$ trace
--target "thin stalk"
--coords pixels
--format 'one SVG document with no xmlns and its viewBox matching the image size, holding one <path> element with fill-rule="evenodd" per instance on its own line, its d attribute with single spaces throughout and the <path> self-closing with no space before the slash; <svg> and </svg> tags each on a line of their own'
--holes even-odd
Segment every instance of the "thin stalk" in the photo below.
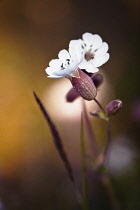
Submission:
<svg viewBox="0 0 140 210">
<path fill-rule="evenodd" d="M 83 210 L 87 210 L 89 209 L 88 206 L 88 195 L 87 180 L 86 165 L 86 158 L 85 145 L 84 132 L 83 117 L 81 113 L 81 156 L 82 172 L 82 180 L 83 196 Z"/>
<path fill-rule="evenodd" d="M 103 175 L 105 176 L 101 176 L 102 183 L 103 183 L 106 189 L 110 199 L 110 203 L 112 208 L 112 210 L 120 210 L 120 206 L 117 198 L 113 188 L 112 184 L 108 175 Z M 106 166 L 106 164 L 107 164 L 110 152 L 111 144 L 111 135 L 109 119 L 108 117 L 105 119 L 106 123 L 106 138 L 107 140 L 103 156 L 103 165 Z M 94 99 L 94 100 L 102 111 L 106 114 L 105 110 L 104 109 L 97 99 Z"/>
<path fill-rule="evenodd" d="M 107 138 L 106 146 L 104 152 L 104 162 L 103 160 L 104 165 L 106 165 L 109 157 L 111 142 L 111 134 L 109 121 L 108 119 L 106 126 L 106 140 Z"/>
<path fill-rule="evenodd" d="M 99 102 L 96 98 L 92 99 L 94 100 L 101 110 L 105 113 L 105 111 L 101 104 Z"/>
<path fill-rule="evenodd" d="M 106 122 L 106 134 L 107 138 L 106 136 L 107 141 L 103 156 L 103 164 L 105 165 L 107 162 L 110 150 L 111 140 L 111 135 L 110 128 L 109 119 L 107 116 L 105 120 Z M 94 100 L 102 111 L 106 114 L 105 110 L 104 109 L 100 103 L 95 97 Z"/>
<path fill-rule="evenodd" d="M 89 120 L 86 108 L 85 102 L 86 101 L 82 100 L 83 104 L 82 102 L 83 108 L 83 119 L 86 133 L 87 137 L 88 141 L 89 139 L 90 146 L 92 149 L 92 151 L 96 159 L 99 155 L 99 150 L 98 148 L 96 139 L 92 128 Z"/>
</svg>

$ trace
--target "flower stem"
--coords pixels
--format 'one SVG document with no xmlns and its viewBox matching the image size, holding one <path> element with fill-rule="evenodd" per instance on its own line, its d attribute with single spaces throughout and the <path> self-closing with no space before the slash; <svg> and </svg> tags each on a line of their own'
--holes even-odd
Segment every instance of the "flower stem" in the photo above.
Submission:
<svg viewBox="0 0 140 210">
<path fill-rule="evenodd" d="M 88 193 L 87 184 L 87 180 L 86 165 L 86 160 L 85 145 L 84 132 L 83 117 L 81 113 L 81 156 L 82 172 L 82 179 L 83 195 L 83 210 L 87 210 L 89 209 L 88 206 Z"/>
<path fill-rule="evenodd" d="M 107 163 L 110 151 L 111 141 L 111 136 L 110 127 L 109 120 L 105 123 L 107 123 L 106 126 L 106 140 L 107 138 L 106 146 L 104 152 L 104 159 L 103 164 L 106 165 Z"/>
<path fill-rule="evenodd" d="M 106 116 L 105 120 L 106 122 L 106 134 L 107 138 L 106 136 L 107 141 L 106 146 L 104 151 L 103 160 L 103 164 L 105 165 L 108 159 L 109 152 L 111 143 L 111 136 L 110 129 L 109 118 Z M 95 97 L 94 100 L 97 104 L 99 107 L 105 114 L 106 115 L 106 113 L 104 109 L 100 103 Z"/>
<path fill-rule="evenodd" d="M 92 151 L 96 159 L 99 155 L 99 151 L 96 140 L 94 133 L 89 120 L 86 108 L 85 102 L 86 101 L 82 100 L 83 104 L 82 102 L 83 108 L 83 119 L 86 133 L 87 137 L 88 141 L 89 139 L 90 146 L 92 149 Z"/>
<path fill-rule="evenodd" d="M 105 115 L 106 116 L 105 120 L 106 122 L 106 140 L 107 140 L 103 155 L 103 159 L 102 163 L 104 166 L 104 168 L 107 164 L 109 156 L 111 145 L 111 137 L 110 124 L 109 119 L 106 115 L 106 113 L 103 107 L 102 106 L 96 98 L 94 98 L 94 100 Z M 117 198 L 113 188 L 112 184 L 108 175 L 107 174 L 100 177 L 103 177 L 101 178 L 102 182 L 104 185 L 106 189 L 110 199 L 110 202 L 112 210 L 120 210 L 120 206 Z"/>
<path fill-rule="evenodd" d="M 101 104 L 99 102 L 96 98 L 92 99 L 94 100 L 101 110 L 105 113 L 105 111 Z"/>
</svg>

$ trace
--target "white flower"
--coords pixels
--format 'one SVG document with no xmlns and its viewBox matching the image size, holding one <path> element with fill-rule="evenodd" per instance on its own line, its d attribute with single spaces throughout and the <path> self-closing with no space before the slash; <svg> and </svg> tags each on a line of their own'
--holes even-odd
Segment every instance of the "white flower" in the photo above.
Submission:
<svg viewBox="0 0 140 210">
<path fill-rule="evenodd" d="M 49 76 L 47 77 L 54 78 L 60 78 L 68 75 L 72 76 L 76 76 L 77 69 L 84 69 L 88 72 L 90 73 L 94 73 L 99 71 L 98 67 L 99 67 L 108 61 L 109 57 L 109 53 L 107 53 L 108 49 L 108 44 L 105 42 L 103 42 L 100 36 L 96 34 L 87 33 L 83 33 L 82 39 L 70 41 L 69 47 L 69 51 L 65 50 L 61 50 L 58 55 L 58 59 L 54 59 L 50 61 L 49 66 L 50 67 L 47 67 L 45 71 Z"/>
<path fill-rule="evenodd" d="M 87 72 L 94 73 L 100 71 L 98 70 L 100 69 L 96 68 L 101 66 L 108 61 L 109 57 L 109 53 L 107 53 L 108 49 L 108 45 L 107 43 L 102 41 L 101 37 L 99 35 L 95 34 L 94 35 L 90 33 L 84 33 L 82 37 L 82 41 L 81 39 L 77 40 L 74 40 L 70 41 L 69 48 L 70 49 L 74 47 L 72 46 L 78 45 L 79 53 L 80 55 L 82 52 L 83 56 L 83 60 L 79 65 L 78 67 L 81 69 L 85 69 Z"/>
<path fill-rule="evenodd" d="M 76 73 L 76 71 L 83 58 L 82 54 L 79 54 L 78 45 L 76 46 L 72 46 L 70 50 L 68 51 L 64 49 L 59 52 L 58 57 L 60 59 L 54 59 L 49 62 L 49 68 L 48 66 L 45 70 L 48 75 L 50 75 L 47 77 L 54 78 L 60 78 L 65 76 L 68 75 L 74 76 Z"/>
</svg>

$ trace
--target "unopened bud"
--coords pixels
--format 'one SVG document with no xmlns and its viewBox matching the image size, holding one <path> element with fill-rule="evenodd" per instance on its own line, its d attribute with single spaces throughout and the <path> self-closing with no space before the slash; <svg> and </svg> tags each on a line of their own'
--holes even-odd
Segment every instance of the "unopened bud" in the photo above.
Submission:
<svg viewBox="0 0 140 210">
<path fill-rule="evenodd" d="M 119 112 L 122 107 L 122 101 L 118 99 L 112 101 L 107 105 L 106 110 L 106 112 L 108 117 L 114 115 L 118 112 Z"/>
<path fill-rule="evenodd" d="M 100 74 L 96 74 L 92 76 L 91 75 L 91 79 L 92 79 L 94 84 L 96 87 L 97 89 L 103 82 L 103 76 Z"/>
<path fill-rule="evenodd" d="M 81 70 L 78 70 L 79 77 L 73 77 L 71 78 L 71 82 L 76 91 L 78 92 L 80 96 L 84 98 L 84 99 L 89 101 L 94 99 L 96 97 L 97 93 L 96 87 L 95 86 L 91 78 L 92 77 L 90 77 Z"/>
<path fill-rule="evenodd" d="M 80 94 L 73 88 L 71 88 L 67 94 L 66 97 L 67 102 L 73 102 L 74 100 L 80 96 Z M 97 74 L 92 76 L 91 77 L 91 78 L 96 88 L 97 88 L 102 84 L 103 80 L 103 76 L 99 74 Z M 84 71 L 86 72 L 82 71 L 89 76 L 90 76 L 86 71 Z"/>
<path fill-rule="evenodd" d="M 73 88 L 72 87 L 68 93 L 67 92 L 66 98 L 67 102 L 73 102 L 79 95 L 79 93 Z"/>
</svg>

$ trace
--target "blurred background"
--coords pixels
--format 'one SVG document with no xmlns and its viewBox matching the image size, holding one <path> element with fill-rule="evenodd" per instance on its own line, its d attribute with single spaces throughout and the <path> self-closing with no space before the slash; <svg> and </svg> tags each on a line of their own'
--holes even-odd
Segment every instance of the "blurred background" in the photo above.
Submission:
<svg viewBox="0 0 140 210">
<path fill-rule="evenodd" d="M 80 145 L 79 137 L 81 105 L 79 98 L 73 104 L 68 104 L 65 99 L 65 95 L 72 86 L 67 79 L 49 79 L 44 71 L 50 60 L 57 57 L 58 52 L 62 49 L 67 49 L 70 40 L 81 38 L 83 33 L 88 32 L 95 34 L 99 34 L 109 45 L 110 60 L 102 67 L 100 72 L 104 77 L 104 83 L 101 87 L 98 93 L 98 98 L 105 107 L 110 100 L 120 98 L 123 102 L 123 108 L 119 114 L 113 117 L 111 121 L 112 139 L 113 141 L 110 160 L 108 165 L 114 189 L 120 203 L 120 209 L 127 210 L 136 210 L 140 209 L 140 203 L 139 199 L 140 189 L 140 184 L 139 180 L 140 172 L 140 160 L 139 156 L 140 142 L 140 84 L 139 80 L 140 76 L 139 67 L 140 55 L 138 46 L 139 40 L 140 0 L 97 0 L 99 1 L 91 0 L 86 1 L 74 0 L 0 0 L 0 68 L 1 72 L 0 81 L 0 185 L 0 209 L 15 210 L 40 210 L 79 209 L 75 196 L 73 187 L 69 180 L 63 164 L 53 143 L 50 131 L 33 97 L 32 91 L 34 90 L 40 97 L 60 132 L 64 146 L 73 168 L 75 177 L 78 185 L 81 186 Z M 112 209 L 105 189 L 98 178 L 90 168 L 89 171 L 89 194 L 92 209 L 101 210 L 107 210 Z M 103 148 L 105 144 L 105 126 L 104 122 L 90 117 L 95 134 L 98 140 L 99 147 Z M 89 112 L 96 109 L 94 102 L 88 102 L 87 105 Z"/>
</svg>

